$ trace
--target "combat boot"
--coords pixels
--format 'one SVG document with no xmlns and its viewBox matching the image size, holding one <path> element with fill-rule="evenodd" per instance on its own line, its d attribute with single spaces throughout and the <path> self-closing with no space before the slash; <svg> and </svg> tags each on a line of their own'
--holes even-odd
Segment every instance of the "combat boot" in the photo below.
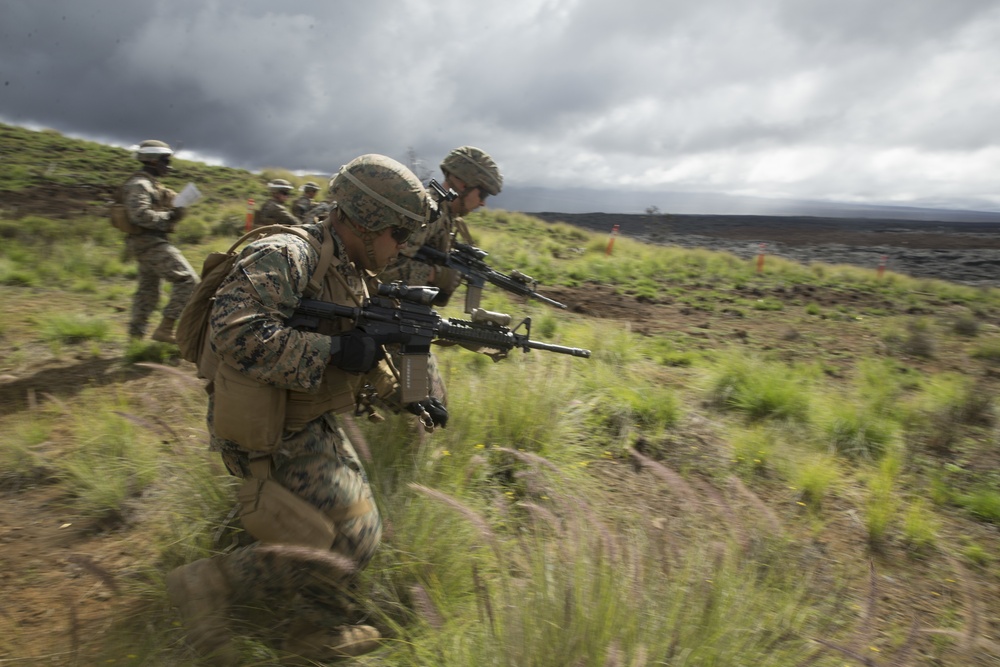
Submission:
<svg viewBox="0 0 1000 667">
<path fill-rule="evenodd" d="M 286 661 L 285 664 L 295 664 L 294 658 L 306 659 L 308 664 L 330 661 L 359 656 L 375 650 L 379 647 L 380 632 L 375 628 L 367 625 L 340 625 L 331 630 L 319 629 L 309 624 L 297 624 L 288 633 L 282 647 L 285 652 L 292 658 L 292 662 Z"/>
<path fill-rule="evenodd" d="M 171 603 L 178 608 L 190 645 L 200 654 L 219 667 L 237 667 L 243 663 L 239 652 L 232 642 L 227 619 L 232 591 L 218 560 L 205 558 L 174 569 L 167 575 L 166 584 Z"/>
<path fill-rule="evenodd" d="M 176 323 L 175 319 L 165 317 L 161 321 L 158 327 L 151 336 L 152 340 L 164 343 L 176 344 L 176 339 L 173 331 Z"/>
</svg>

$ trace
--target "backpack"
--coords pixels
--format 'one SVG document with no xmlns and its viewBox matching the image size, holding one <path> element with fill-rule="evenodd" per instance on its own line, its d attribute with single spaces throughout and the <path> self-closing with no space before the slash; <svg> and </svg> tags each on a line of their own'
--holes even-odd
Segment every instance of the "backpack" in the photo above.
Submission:
<svg viewBox="0 0 1000 667">
<path fill-rule="evenodd" d="M 142 233 L 147 230 L 132 223 L 129 219 L 128 214 L 124 205 L 124 184 L 115 191 L 113 201 L 110 207 L 110 221 L 113 227 L 127 234 L 137 234 Z M 162 187 L 153 179 L 141 171 L 136 173 L 144 176 L 159 189 L 162 197 L 169 203 L 172 199 L 175 193 L 167 188 Z"/>
<path fill-rule="evenodd" d="M 302 228 L 282 225 L 271 225 L 252 230 L 238 239 L 227 252 L 214 252 L 209 254 L 204 261 L 201 274 L 201 280 L 184 309 L 178 321 L 175 335 L 182 358 L 198 365 L 198 376 L 212 381 L 218 363 L 211 349 L 208 332 L 210 315 L 217 290 L 234 265 L 238 256 L 237 249 L 243 244 L 264 236 L 283 233 L 290 233 L 298 236 L 309 242 L 320 256 L 316 271 L 310 278 L 305 294 L 311 297 L 317 297 L 322 289 L 323 279 L 333 260 L 333 238 L 329 233 L 321 247 L 319 242 Z"/>
<path fill-rule="evenodd" d="M 110 220 L 113 227 L 127 234 L 134 234 L 139 233 L 143 230 L 130 222 L 126 209 L 123 203 L 123 186 L 117 189 L 112 203 L 110 209 Z"/>
</svg>

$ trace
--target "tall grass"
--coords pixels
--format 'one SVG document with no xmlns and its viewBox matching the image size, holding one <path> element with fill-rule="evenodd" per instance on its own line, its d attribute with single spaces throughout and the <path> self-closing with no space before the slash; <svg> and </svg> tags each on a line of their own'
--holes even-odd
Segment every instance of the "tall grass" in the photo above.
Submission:
<svg viewBox="0 0 1000 667">
<path fill-rule="evenodd" d="M 847 267 L 805 266 L 768 256 L 765 274 L 756 274 L 753 261 L 718 252 L 651 246 L 620 237 L 610 258 L 605 252 L 607 236 L 505 212 L 481 212 L 469 217 L 475 235 L 499 270 L 521 269 L 551 286 L 602 284 L 622 306 L 634 300 L 688 303 L 708 317 L 731 301 L 745 318 L 803 329 L 794 349 L 781 351 L 777 337 L 721 350 L 717 330 L 693 342 L 682 324 L 655 322 L 656 335 L 639 335 L 625 322 L 586 318 L 486 291 L 486 307 L 533 317 L 533 338 L 592 349 L 591 360 L 518 350 L 501 363 L 456 347 L 436 351 L 450 393 L 450 427 L 424 435 L 407 414 L 358 425 L 358 443 L 385 522 L 385 543 L 361 581 L 372 621 L 386 632 L 385 648 L 357 664 L 428 665 L 761 665 L 779 667 L 843 663 L 817 656 L 814 639 L 846 637 L 856 614 L 852 561 L 863 554 L 830 547 L 825 531 L 851 538 L 842 516 L 858 516 L 871 549 L 891 553 L 895 539 L 927 559 L 936 557 L 955 531 L 954 508 L 939 512 L 914 498 L 925 487 L 936 504 L 962 508 L 968 518 L 997 522 L 995 478 L 978 467 L 996 443 L 993 397 L 963 375 L 941 376 L 932 364 L 961 343 L 970 367 L 982 371 L 995 359 L 991 314 L 1000 304 L 996 291 L 978 290 Z M 17 401 L 49 377 L 33 360 L 48 338 L 79 361 L 89 355 L 162 364 L 114 384 L 95 376 L 93 386 L 58 386 L 59 398 L 35 395 L 26 408 L 0 415 L 0 486 L 21 491 L 53 481 L 69 513 L 110 529 L 100 539 L 129 544 L 128 566 L 104 563 L 125 602 L 75 664 L 185 664 L 179 633 L 165 599 L 162 577 L 172 567 L 246 543 L 233 510 L 235 480 L 205 446 L 204 393 L 189 367 L 159 345 L 121 346 L 135 266 L 121 257 L 122 237 L 102 218 L 87 215 L 73 221 L 38 218 L 30 222 L 0 219 L 0 275 L 5 301 L 1 390 Z M 800 284 L 884 298 L 886 313 L 947 298 L 986 321 L 973 342 L 927 320 L 873 314 L 860 323 L 851 307 L 806 308 L 824 319 L 777 309 L 779 291 Z M 229 245 L 243 223 L 246 195 L 261 196 L 265 175 L 244 174 L 230 182 L 213 181 L 208 203 L 192 207 L 178 232 L 195 267 L 206 253 Z M 853 353 L 824 364 L 790 361 L 824 354 L 821 331 L 834 338 L 843 331 Z M 984 532 L 956 547 L 981 566 L 990 566 L 993 540 Z M 914 644 L 889 619 L 864 647 Z M 916 447 L 936 423 L 958 434 L 947 450 Z M 248 663 L 276 662 L 274 648 L 248 639 Z M 21 187 L 35 172 L 2 167 L 0 181 Z M 905 563 L 890 563 L 893 579 L 928 581 Z M 0 652 L 16 652 L 28 626 L 19 626 L 17 639 L 0 639 Z M 59 369 L 74 379 L 74 361 L 55 355 Z M 938 470 L 945 470 L 929 485 L 922 466 Z M 937 645 L 942 664 L 956 652 Z M 938 610 L 920 608 L 922 622 Z"/>
<path fill-rule="evenodd" d="M 724 356 L 710 373 L 707 392 L 712 403 L 724 409 L 735 410 L 754 420 L 769 418 L 804 421 L 808 418 L 810 396 L 807 376 L 782 364 L 734 352 Z"/>
</svg>

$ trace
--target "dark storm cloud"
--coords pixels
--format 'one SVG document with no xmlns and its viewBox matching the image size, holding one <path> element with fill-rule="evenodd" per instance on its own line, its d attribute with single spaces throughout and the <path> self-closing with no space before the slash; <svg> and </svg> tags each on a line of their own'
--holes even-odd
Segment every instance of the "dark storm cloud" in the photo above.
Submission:
<svg viewBox="0 0 1000 667">
<path fill-rule="evenodd" d="M 496 156 L 510 183 L 674 188 L 780 196 L 900 199 L 916 192 L 951 200 L 965 192 L 981 195 L 1000 175 L 1000 139 L 996 128 L 1000 99 L 992 74 L 1000 57 L 1000 6 L 992 0 L 843 0 L 837 4 L 823 0 L 510 0 L 501 5 L 470 0 L 346 3 L 197 0 L 122 2 L 115 0 L 0 0 L 0 118 L 124 144 L 156 136 L 235 166 L 331 171 L 361 152 L 382 152 L 403 160 L 411 147 L 433 172 L 442 155 L 459 144 L 479 145 Z"/>
</svg>

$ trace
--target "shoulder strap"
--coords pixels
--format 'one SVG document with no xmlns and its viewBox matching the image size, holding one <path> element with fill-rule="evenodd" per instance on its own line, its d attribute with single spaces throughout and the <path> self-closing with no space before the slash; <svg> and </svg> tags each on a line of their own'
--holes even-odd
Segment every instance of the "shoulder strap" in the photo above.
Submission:
<svg viewBox="0 0 1000 667">
<path fill-rule="evenodd" d="M 474 243 L 470 230 L 462 217 L 454 218 L 457 235 L 461 237 L 464 243 L 472 246 Z"/>
<path fill-rule="evenodd" d="M 229 249 L 228 254 L 234 253 L 240 245 L 264 236 L 281 233 L 291 233 L 309 242 L 319 255 L 319 261 L 316 269 L 311 276 L 307 288 L 310 294 L 314 296 L 321 294 L 324 277 L 331 265 L 336 264 L 332 234 L 327 230 L 322 245 L 310 234 L 303 229 L 297 227 L 282 225 L 270 225 L 254 229 L 240 237 Z"/>
</svg>

